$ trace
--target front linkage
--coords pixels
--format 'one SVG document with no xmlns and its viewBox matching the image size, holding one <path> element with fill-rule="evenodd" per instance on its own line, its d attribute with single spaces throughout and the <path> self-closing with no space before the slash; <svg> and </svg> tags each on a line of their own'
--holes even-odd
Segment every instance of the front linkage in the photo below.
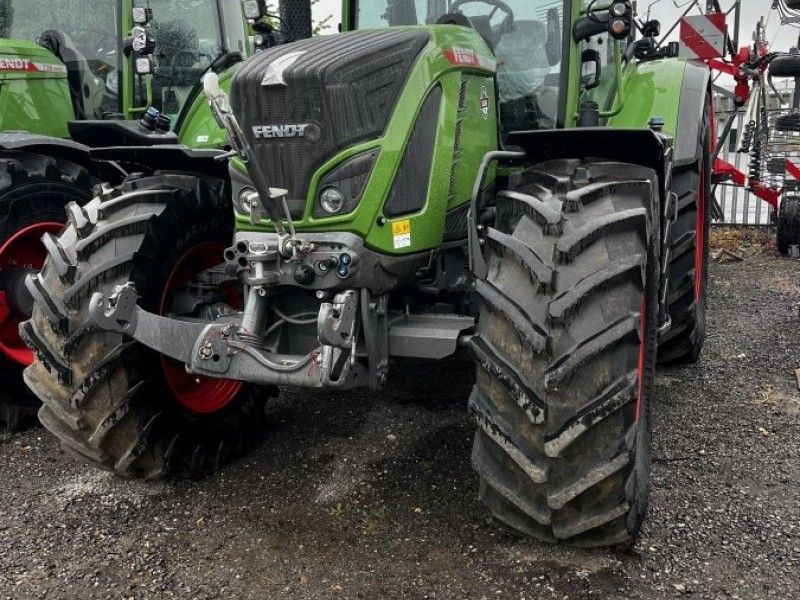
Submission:
<svg viewBox="0 0 800 600">
<path fill-rule="evenodd" d="M 380 296 L 374 301 L 367 287 L 338 291 L 329 302 L 321 302 L 316 318 L 305 313 L 302 319 L 283 314 L 279 307 L 270 307 L 270 288 L 297 276 L 295 262 L 283 259 L 275 249 L 279 242 L 277 236 L 263 236 L 258 240 L 241 239 L 225 252 L 227 272 L 240 270 L 242 263 L 252 267 L 252 275 L 244 275 L 242 281 L 250 288 L 243 313 L 222 318 L 212 323 L 201 323 L 164 317 L 145 311 L 137 305 L 138 294 L 132 282 L 118 287 L 108 299 L 96 292 L 91 302 L 90 315 L 95 325 L 102 330 L 123 333 L 157 351 L 185 364 L 193 373 L 212 377 L 233 379 L 262 384 L 275 384 L 311 387 L 350 388 L 370 384 L 376 387 L 385 381 L 388 346 L 387 339 L 379 340 L 377 333 L 387 329 L 378 323 L 385 318 L 385 300 Z M 286 323 L 307 326 L 316 323 L 320 347 L 307 354 L 293 354 L 280 352 L 282 337 L 278 328 Z M 364 336 L 368 343 L 367 354 L 371 357 L 369 373 L 357 360 L 357 328 L 365 321 L 364 330 L 375 331 L 375 336 Z M 198 277 L 217 286 L 237 278 L 218 271 L 208 271 Z M 339 253 L 339 263 L 358 268 L 358 255 L 351 250 Z M 268 329 L 266 320 L 271 311 L 277 313 L 277 320 L 271 324 L 274 335 L 259 336 L 254 333 Z M 314 245 L 320 261 L 331 260 L 331 249 Z M 330 293 L 320 291 L 319 296 L 324 298 Z M 331 246 L 343 245 L 332 241 Z"/>
</svg>

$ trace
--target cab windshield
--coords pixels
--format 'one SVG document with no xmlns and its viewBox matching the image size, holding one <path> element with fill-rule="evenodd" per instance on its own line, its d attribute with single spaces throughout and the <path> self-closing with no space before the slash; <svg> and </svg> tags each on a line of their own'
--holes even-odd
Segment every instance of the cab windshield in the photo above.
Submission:
<svg viewBox="0 0 800 600">
<path fill-rule="evenodd" d="M 50 0 L 46 1 L 22 0 L 0 0 L 0 38 L 38 42 L 56 55 L 66 66 L 77 118 L 103 118 L 104 114 L 120 111 L 119 93 L 118 14 L 118 3 L 105 0 Z"/>
<path fill-rule="evenodd" d="M 505 130 L 546 129 L 559 127 L 559 117 L 562 58 L 560 36 L 563 24 L 565 2 L 561 0 L 507 0 L 500 2 L 493 0 L 364 0 L 358 2 L 355 13 L 356 28 L 364 29 L 398 26 L 427 25 L 467 18 L 469 23 L 486 42 L 497 58 L 497 79 L 502 124 Z"/>
<path fill-rule="evenodd" d="M 155 65 L 152 82 L 152 105 L 172 118 L 173 123 L 191 96 L 195 86 L 216 58 L 228 51 L 242 51 L 245 43 L 240 39 L 231 39 L 222 32 L 222 19 L 234 17 L 229 10 L 221 15 L 218 0 L 134 0 L 134 6 L 152 8 L 153 19 L 148 27 L 155 42 Z M 137 106 L 146 105 L 146 91 L 144 78 L 137 76 L 135 88 Z M 239 29 L 243 30 L 240 10 L 238 2 L 235 7 L 238 13 Z"/>
</svg>

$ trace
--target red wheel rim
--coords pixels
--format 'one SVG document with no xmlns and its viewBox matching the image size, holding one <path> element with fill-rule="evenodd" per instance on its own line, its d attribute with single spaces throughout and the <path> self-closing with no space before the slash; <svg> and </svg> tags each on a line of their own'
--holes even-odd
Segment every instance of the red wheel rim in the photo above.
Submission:
<svg viewBox="0 0 800 600">
<path fill-rule="evenodd" d="M 229 404 L 242 388 L 243 383 L 238 381 L 205 377 L 187 373 L 183 364 L 162 355 L 161 364 L 166 381 L 172 393 L 182 406 L 193 412 L 206 414 L 217 412 Z M 175 291 L 191 280 L 204 270 L 219 264 L 225 248 L 219 243 L 203 243 L 190 248 L 179 260 L 168 277 L 160 302 L 159 313 L 163 315 L 167 312 L 169 301 Z M 234 306 L 241 306 L 241 298 L 233 286 L 228 289 L 228 302 Z"/>
<path fill-rule="evenodd" d="M 0 273 L 12 266 L 26 267 L 35 270 L 40 270 L 46 257 L 46 251 L 40 240 L 45 233 L 58 233 L 63 227 L 62 223 L 46 221 L 29 225 L 16 232 L 0 246 Z M 27 366 L 32 364 L 34 357 L 33 352 L 26 347 L 19 335 L 19 324 L 23 321 L 27 320 L 28 316 L 16 311 L 8 304 L 5 290 L 0 289 L 0 353 L 21 366 Z"/>
<path fill-rule="evenodd" d="M 696 228 L 695 268 L 694 291 L 695 303 L 699 302 L 701 297 L 705 263 L 705 236 L 706 214 L 705 208 L 706 200 L 706 160 L 707 156 L 713 156 L 717 148 L 716 126 L 715 113 L 715 102 L 712 94 L 708 108 L 708 116 L 710 124 L 710 136 L 708 154 L 702 153 L 700 160 L 700 177 L 697 201 Z"/>
<path fill-rule="evenodd" d="M 702 290 L 703 274 L 705 258 L 705 220 L 706 184 L 705 161 L 704 158 L 700 169 L 700 188 L 698 192 L 697 203 L 696 226 L 695 274 L 694 285 L 694 297 L 696 302 L 700 300 Z"/>
</svg>

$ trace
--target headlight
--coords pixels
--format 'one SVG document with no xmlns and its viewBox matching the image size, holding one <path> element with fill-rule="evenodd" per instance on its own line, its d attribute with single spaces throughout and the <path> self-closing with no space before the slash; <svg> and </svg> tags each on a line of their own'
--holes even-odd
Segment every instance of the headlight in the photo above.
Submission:
<svg viewBox="0 0 800 600">
<path fill-rule="evenodd" d="M 331 215 L 339 214 L 345 206 L 345 197 L 342 191 L 335 187 L 328 187 L 321 192 L 320 197 L 320 204 L 324 211 Z"/>
<path fill-rule="evenodd" d="M 246 19 L 254 20 L 258 19 L 263 16 L 261 6 L 264 2 L 259 2 L 259 0 L 245 0 L 243 3 L 243 12 Z"/>
<path fill-rule="evenodd" d="M 135 24 L 140 25 L 144 25 L 152 20 L 152 9 L 143 7 L 134 7 L 132 10 L 132 19 Z"/>
<path fill-rule="evenodd" d="M 257 200 L 257 192 L 253 189 L 245 186 L 241 191 L 238 197 L 238 201 L 235 207 L 237 212 L 241 214 L 250 215 L 252 211 L 252 204 L 255 198 Z"/>
<path fill-rule="evenodd" d="M 135 60 L 135 72 L 139 75 L 147 75 L 153 73 L 153 64 L 151 56 L 145 56 L 143 57 L 137 57 Z"/>
<path fill-rule="evenodd" d="M 325 175 L 320 182 L 316 199 L 313 210 L 313 218 L 320 219 L 336 215 L 344 215 L 353 212 L 359 204 L 365 191 L 368 180 L 379 152 L 379 149 L 372 149 L 347 159 Z"/>
</svg>

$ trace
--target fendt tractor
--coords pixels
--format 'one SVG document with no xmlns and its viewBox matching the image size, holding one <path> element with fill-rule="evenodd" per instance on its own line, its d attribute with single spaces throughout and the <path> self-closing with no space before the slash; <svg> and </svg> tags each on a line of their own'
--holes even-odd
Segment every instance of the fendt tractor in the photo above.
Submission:
<svg viewBox="0 0 800 600">
<path fill-rule="evenodd" d="M 192 156 L 210 161 L 214 150 L 226 146 L 225 133 L 216 123 L 202 94 L 201 77 L 210 70 L 218 74 L 225 90 L 244 56 L 250 53 L 248 24 L 238 0 L 58 0 L 54 2 L 31 2 L 27 0 L 0 0 L 0 132 L 0 202 L 0 427 L 14 429 L 28 411 L 34 414 L 39 402 L 21 391 L 21 370 L 34 359 L 17 334 L 19 323 L 29 317 L 33 298 L 25 285 L 25 277 L 43 265 L 45 246 L 63 226 L 66 206 L 70 212 L 91 199 L 96 183 L 120 184 L 131 172 L 152 172 L 154 165 L 185 163 L 187 155 L 176 143 L 203 151 Z M 251 13 L 248 23 L 254 30 L 255 50 L 292 39 L 288 32 L 275 31 L 268 20 Z M 212 164 L 203 171 L 216 170 L 224 177 L 227 168 Z M 142 147 L 172 145 L 159 151 Z M 310 15 L 297 23 L 310 23 Z M 298 32 L 309 38 L 311 30 Z M 113 147 L 127 146 L 125 153 Z"/>
<path fill-rule="evenodd" d="M 711 139 L 710 84 L 708 67 L 678 59 L 677 44 L 658 45 L 659 23 L 637 21 L 630 1 L 536 0 L 346 0 L 340 33 L 265 50 L 248 59 L 234 76 L 228 98 L 212 72 L 203 81 L 212 112 L 229 134 L 233 216 L 227 211 L 229 190 L 218 175 L 187 168 L 133 177 L 72 210 L 66 228 L 47 238 L 48 257 L 40 274 L 27 278 L 37 303 L 20 332 L 37 356 L 24 378 L 43 403 L 39 420 L 75 454 L 124 477 L 203 476 L 250 448 L 264 432 L 264 405 L 280 386 L 341 390 L 383 387 L 389 377 L 412 377 L 407 359 L 442 360 L 468 350 L 474 358 L 477 379 L 467 405 L 477 425 L 471 459 L 480 479 L 480 497 L 500 522 L 539 539 L 591 546 L 627 544 L 636 539 L 646 510 L 649 485 L 650 408 L 657 355 L 665 362 L 696 360 L 704 340 Z M 207 242 L 234 220 L 236 232 L 223 249 Z"/>
</svg>

